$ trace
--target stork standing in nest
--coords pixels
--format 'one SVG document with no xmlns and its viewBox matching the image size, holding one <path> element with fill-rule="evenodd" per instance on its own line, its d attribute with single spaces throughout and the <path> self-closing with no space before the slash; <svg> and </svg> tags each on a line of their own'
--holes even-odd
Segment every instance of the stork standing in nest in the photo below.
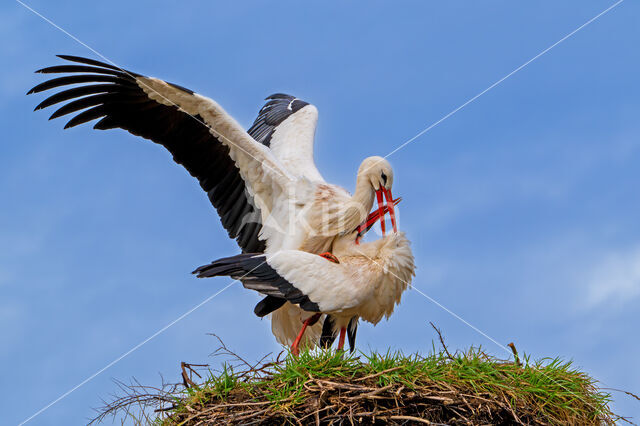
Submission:
<svg viewBox="0 0 640 426">
<path fill-rule="evenodd" d="M 268 255 L 288 250 L 332 257 L 329 252 L 339 238 L 349 238 L 356 245 L 363 232 L 379 219 L 384 230 L 384 215 L 389 212 L 393 229 L 397 229 L 394 206 L 397 201 L 392 199 L 393 172 L 389 163 L 381 157 L 367 157 L 359 167 L 354 195 L 338 186 L 327 183 L 316 168 L 313 158 L 313 143 L 318 114 L 315 106 L 289 95 L 277 94 L 270 96 L 250 129 L 246 131 L 216 102 L 181 86 L 135 73 L 96 60 L 59 54 L 67 63 L 42 69 L 37 73 L 65 75 L 43 82 L 30 90 L 28 94 L 63 88 L 39 104 L 36 110 L 63 103 L 49 119 L 75 113 L 64 128 L 98 120 L 93 127 L 100 130 L 120 128 L 164 146 L 173 155 L 173 159 L 197 179 L 213 205 L 230 237 L 235 239 L 243 253 Z M 272 330 L 279 343 L 292 345 L 299 335 L 300 324 L 314 315 L 289 302 L 285 297 L 267 295 L 255 308 L 255 313 L 262 317 L 271 313 Z M 312 347 L 321 334 L 321 326 L 309 324 L 304 341 Z M 369 214 L 376 199 L 378 210 Z"/>
<path fill-rule="evenodd" d="M 356 245 L 355 234 L 348 238 L 339 238 L 333 248 L 335 257 L 331 262 L 309 253 L 297 250 L 283 250 L 270 254 L 243 254 L 218 260 L 193 271 L 201 278 L 227 275 L 242 280 L 245 287 L 267 295 L 285 299 L 289 302 L 312 314 L 305 322 L 292 346 L 292 352 L 297 356 L 306 328 L 316 323 L 322 314 L 326 314 L 320 343 L 323 347 L 331 345 L 339 329 L 340 335 L 338 349 L 342 350 L 348 330 L 350 349 L 354 349 L 357 323 L 359 318 L 376 325 L 384 316 L 389 317 L 414 276 L 415 266 L 409 243 L 404 233 L 393 233 L 375 241 Z"/>
</svg>

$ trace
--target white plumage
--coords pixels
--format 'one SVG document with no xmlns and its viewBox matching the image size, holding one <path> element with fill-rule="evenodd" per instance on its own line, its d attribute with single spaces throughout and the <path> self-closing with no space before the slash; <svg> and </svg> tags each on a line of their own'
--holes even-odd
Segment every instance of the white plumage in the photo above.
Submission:
<svg viewBox="0 0 640 426">
<path fill-rule="evenodd" d="M 319 256 L 297 250 L 283 250 L 267 255 L 240 255 L 215 261 L 194 271 L 200 278 L 227 275 L 237 278 L 243 277 L 244 286 L 270 296 L 275 294 L 301 306 L 312 314 L 320 313 L 330 315 L 333 323 L 331 332 L 346 329 L 352 320 L 360 318 L 375 325 L 384 317 L 389 317 L 415 274 L 415 265 L 409 242 L 403 232 L 391 234 L 372 242 L 355 244 L 355 238 L 341 238 L 336 244 L 334 254 L 340 263 L 335 263 Z"/>
<path fill-rule="evenodd" d="M 366 244 L 358 245 L 358 238 L 373 223 L 369 214 L 376 196 L 379 206 L 377 214 L 384 228 L 384 212 L 389 211 L 395 232 L 394 202 L 391 195 L 393 172 L 388 162 L 380 157 L 368 157 L 359 167 L 354 196 L 340 187 L 326 183 L 313 162 L 313 143 L 318 114 L 314 106 L 288 95 L 271 95 L 248 133 L 216 102 L 184 88 L 156 78 L 147 77 L 90 59 L 61 55 L 60 58 L 76 63 L 50 67 L 37 71 L 41 73 L 65 73 L 69 75 L 49 80 L 33 88 L 29 94 L 64 86 L 75 86 L 52 95 L 35 108 L 40 109 L 59 103 L 70 101 L 53 113 L 52 118 L 78 112 L 64 127 L 71 127 L 96 119 L 95 129 L 121 128 L 162 145 L 197 179 L 219 214 L 223 225 L 245 253 L 288 254 L 282 259 L 298 259 L 307 270 L 320 262 L 324 265 L 329 261 L 315 255 L 330 251 L 336 252 L 345 241 L 357 248 L 371 247 Z M 301 322 L 311 315 L 285 298 L 266 298 L 255 308 L 260 317 L 272 312 L 272 329 L 279 342 L 290 345 L 295 338 Z M 316 279 L 299 279 L 304 273 L 282 263 L 282 273 L 293 274 L 309 294 L 323 292 L 322 303 L 329 303 L 329 293 Z M 307 344 L 313 344 L 321 333 L 320 324 L 315 324 L 307 334 Z M 337 279 L 346 279 L 349 262 L 326 270 L 343 271 Z M 345 283 L 341 297 L 352 298 Z M 398 247 L 398 260 L 406 257 Z M 374 314 L 366 312 L 366 318 L 375 318 Z M 278 262 L 278 257 L 269 257 L 269 261 Z M 396 236 L 383 241 L 395 241 Z"/>
<path fill-rule="evenodd" d="M 335 263 L 303 251 L 289 250 L 280 251 L 266 257 L 267 262 L 284 278 L 300 290 L 319 306 L 321 312 L 330 314 L 339 319 L 336 327 L 346 327 L 352 316 L 357 316 L 370 323 L 377 324 L 383 317 L 391 315 L 396 304 L 400 302 L 401 295 L 413 278 L 415 266 L 409 243 L 404 233 L 393 233 L 373 242 L 358 245 L 352 244 L 333 252 L 340 263 Z"/>
</svg>

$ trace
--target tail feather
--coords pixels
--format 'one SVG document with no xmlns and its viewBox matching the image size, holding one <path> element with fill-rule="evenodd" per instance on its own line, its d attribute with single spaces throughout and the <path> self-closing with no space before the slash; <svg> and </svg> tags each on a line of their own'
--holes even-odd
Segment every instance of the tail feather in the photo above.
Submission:
<svg viewBox="0 0 640 426">
<path fill-rule="evenodd" d="M 269 314 L 283 306 L 286 303 L 286 299 L 274 297 L 275 296 L 267 296 L 257 304 L 254 309 L 254 313 L 259 317 L 263 317 Z"/>
<path fill-rule="evenodd" d="M 192 272 L 199 278 L 203 278 L 219 276 L 229 276 L 234 279 L 240 280 L 245 288 L 257 291 L 265 295 L 285 300 L 298 305 L 305 311 L 316 312 L 320 311 L 318 304 L 311 301 L 308 296 L 279 274 L 277 270 L 270 266 L 264 254 L 244 253 L 234 256 L 215 260 L 211 264 L 202 266 Z"/>
<path fill-rule="evenodd" d="M 358 324 L 358 322 L 359 318 L 356 316 L 351 319 L 348 325 L 347 330 L 347 335 L 350 348 L 350 352 L 353 353 L 355 349 L 355 343 Z"/>
<path fill-rule="evenodd" d="M 257 267 L 262 262 L 264 262 L 265 257 L 254 253 L 247 253 L 234 256 L 218 259 L 207 265 L 200 266 L 195 270 L 192 273 L 197 275 L 198 278 L 203 278 L 219 276 L 230 276 L 233 278 L 240 277 L 250 271 L 251 269 L 246 270 L 249 263 L 255 263 L 250 261 L 255 258 Z"/>
<path fill-rule="evenodd" d="M 322 331 L 320 339 L 320 347 L 327 349 L 332 345 L 336 338 L 336 333 L 334 329 L 334 323 L 333 319 L 330 315 L 326 315 L 323 325 Z"/>
<path fill-rule="evenodd" d="M 337 337 L 338 332 L 335 328 L 335 322 L 331 315 L 327 314 L 324 321 L 319 346 L 326 349 L 332 345 Z M 350 352 L 354 352 L 359 317 L 355 316 L 350 321 L 347 327 L 347 335 L 350 351 Z"/>
</svg>

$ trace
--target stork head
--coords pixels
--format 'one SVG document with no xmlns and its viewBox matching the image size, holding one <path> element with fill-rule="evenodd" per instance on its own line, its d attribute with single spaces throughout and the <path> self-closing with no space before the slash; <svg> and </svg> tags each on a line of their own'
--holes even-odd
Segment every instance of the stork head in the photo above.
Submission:
<svg viewBox="0 0 640 426">
<path fill-rule="evenodd" d="M 393 171 L 390 164 L 385 158 L 377 156 L 373 156 L 365 159 L 361 164 L 358 173 L 358 178 L 370 183 L 372 189 L 376 195 L 378 204 L 378 208 L 377 212 L 372 213 L 361 227 L 368 228 L 379 219 L 381 223 L 382 234 L 385 235 L 385 213 L 389 213 L 394 232 L 397 232 L 397 227 L 394 207 L 397 202 L 394 202 L 391 191 L 393 183 Z M 383 197 L 387 199 L 385 207 Z"/>
<path fill-rule="evenodd" d="M 389 162 L 385 158 L 378 156 L 373 156 L 365 158 L 361 164 L 358 173 L 358 175 L 370 183 L 374 191 L 378 191 L 382 189 L 391 190 L 393 182 L 393 171 Z"/>
</svg>

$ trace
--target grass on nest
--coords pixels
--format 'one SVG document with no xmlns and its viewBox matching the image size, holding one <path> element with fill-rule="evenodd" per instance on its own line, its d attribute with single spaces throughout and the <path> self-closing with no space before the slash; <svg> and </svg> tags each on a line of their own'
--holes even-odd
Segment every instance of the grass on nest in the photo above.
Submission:
<svg viewBox="0 0 640 426">
<path fill-rule="evenodd" d="M 350 423 L 354 418 L 367 424 L 379 422 L 400 424 L 430 421 L 451 424 L 465 424 L 469 422 L 543 424 L 612 424 L 619 418 L 609 410 L 610 394 L 600 391 L 591 377 L 573 367 L 571 362 L 556 358 L 533 361 L 526 357 L 516 363 L 499 360 L 476 348 L 453 356 L 434 349 L 433 353 L 425 356 L 416 354 L 406 355 L 401 352 L 373 353 L 350 356 L 341 352 L 321 351 L 303 352 L 297 358 L 290 355 L 281 360 L 253 367 L 233 367 L 226 363 L 219 372 L 209 371 L 201 384 L 191 386 L 173 395 L 173 405 L 155 421 L 164 425 L 208 423 L 247 424 Z"/>
</svg>

